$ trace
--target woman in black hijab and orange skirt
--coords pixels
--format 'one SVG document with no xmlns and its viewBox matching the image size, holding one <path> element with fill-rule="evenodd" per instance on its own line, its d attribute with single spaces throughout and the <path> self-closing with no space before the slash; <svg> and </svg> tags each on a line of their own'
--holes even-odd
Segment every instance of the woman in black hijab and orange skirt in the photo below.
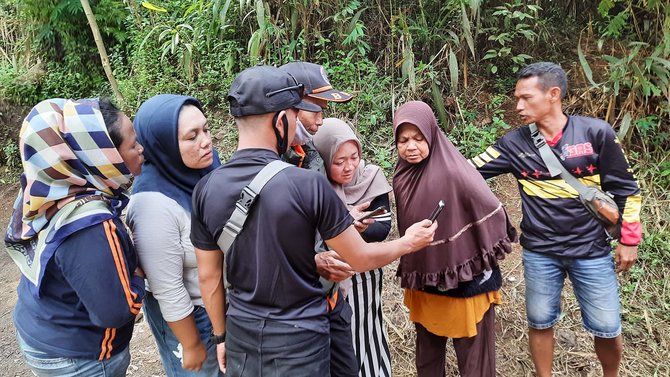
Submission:
<svg viewBox="0 0 670 377">
<path fill-rule="evenodd" d="M 439 224 L 433 246 L 401 258 L 397 274 L 405 291 L 404 302 L 416 327 L 416 364 L 418 376 L 445 376 L 445 350 L 447 339 L 452 337 L 461 376 L 495 376 L 495 317 L 494 306 L 501 303 L 500 289 L 502 282 L 498 261 L 511 251 L 511 242 L 516 242 L 516 233 L 502 205 L 489 188 L 481 176 L 458 151 L 439 128 L 431 107 L 422 102 L 412 101 L 399 107 L 394 118 L 394 134 L 399 156 L 393 179 L 393 185 L 397 206 L 398 225 L 401 236 L 413 222 L 427 218 L 441 199 L 447 206 L 436 219 Z"/>
</svg>

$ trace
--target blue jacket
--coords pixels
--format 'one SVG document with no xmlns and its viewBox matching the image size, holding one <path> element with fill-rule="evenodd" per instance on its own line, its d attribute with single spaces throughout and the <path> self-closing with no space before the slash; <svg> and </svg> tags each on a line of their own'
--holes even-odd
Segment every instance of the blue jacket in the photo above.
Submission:
<svg viewBox="0 0 670 377">
<path fill-rule="evenodd" d="M 14 322 L 17 330 L 26 343 L 52 357 L 62 357 L 104 360 L 124 350 L 129 344 L 132 334 L 135 316 L 139 313 L 144 295 L 144 279 L 132 275 L 139 262 L 125 225 L 116 217 L 73 233 L 58 247 L 47 265 L 42 285 L 40 298 L 36 298 L 31 292 L 26 278 L 22 277 L 18 287 L 18 300 L 14 313 Z"/>
</svg>

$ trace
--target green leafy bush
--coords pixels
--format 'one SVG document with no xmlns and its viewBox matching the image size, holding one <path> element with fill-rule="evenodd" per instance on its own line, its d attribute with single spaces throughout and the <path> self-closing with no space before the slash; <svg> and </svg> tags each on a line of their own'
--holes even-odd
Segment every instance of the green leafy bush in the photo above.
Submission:
<svg viewBox="0 0 670 377">
<path fill-rule="evenodd" d="M 621 283 L 622 302 L 626 312 L 623 317 L 628 322 L 632 324 L 647 320 L 657 320 L 670 321 L 670 303 L 662 298 L 670 297 L 670 286 L 666 283 L 667 267 L 670 263 L 670 232 L 666 230 L 645 235 L 639 247 L 638 260 L 627 275 L 623 276 Z"/>
<path fill-rule="evenodd" d="M 38 87 L 31 77 L 28 71 L 19 71 L 20 68 L 7 64 L 0 64 L 0 97 L 18 105 L 28 105 L 36 103 L 40 100 L 41 94 Z"/>
<path fill-rule="evenodd" d="M 521 51 L 528 51 L 525 47 L 537 41 L 538 35 L 534 29 L 538 13 L 542 9 L 538 5 L 518 3 L 507 3 L 496 7 L 488 21 L 494 23 L 482 31 L 488 36 L 487 40 L 491 42 L 492 46 L 483 57 L 483 61 L 489 61 L 489 69 L 491 73 L 496 74 L 500 68 L 507 68 L 513 73 L 528 63 L 533 57 Z"/>
<path fill-rule="evenodd" d="M 4 160 L 4 165 L 14 170 L 21 168 L 21 159 L 19 149 L 17 144 L 13 141 L 7 141 L 2 148 L 2 152 Z"/>
</svg>

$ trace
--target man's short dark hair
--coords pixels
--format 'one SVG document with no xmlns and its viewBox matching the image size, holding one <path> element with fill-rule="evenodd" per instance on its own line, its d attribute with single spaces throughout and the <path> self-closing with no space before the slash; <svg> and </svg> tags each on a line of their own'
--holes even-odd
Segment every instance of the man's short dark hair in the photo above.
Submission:
<svg viewBox="0 0 670 377">
<path fill-rule="evenodd" d="M 559 87 L 561 91 L 561 99 L 564 99 L 567 93 L 567 77 L 565 71 L 557 64 L 550 62 L 538 62 L 529 65 L 523 68 L 518 72 L 517 77 L 518 80 L 534 77 L 538 77 L 538 81 L 542 89 L 546 91 L 552 87 Z"/>
</svg>

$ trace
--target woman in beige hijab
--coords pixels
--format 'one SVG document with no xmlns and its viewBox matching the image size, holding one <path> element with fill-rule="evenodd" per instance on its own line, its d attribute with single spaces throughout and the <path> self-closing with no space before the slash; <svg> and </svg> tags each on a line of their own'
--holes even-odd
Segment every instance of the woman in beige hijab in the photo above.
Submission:
<svg viewBox="0 0 670 377">
<path fill-rule="evenodd" d="M 324 161 L 328 178 L 338 195 L 349 209 L 364 203 L 370 203 L 368 210 L 384 207 L 386 214 L 371 217 L 376 221 L 369 224 L 357 221 L 356 226 L 365 242 L 381 242 L 387 237 L 391 227 L 389 196 L 391 188 L 379 167 L 365 163 L 361 158 L 362 154 L 360 142 L 349 125 L 339 119 L 327 118 L 312 140 Z M 383 321 L 381 303 L 382 279 L 382 268 L 356 274 L 340 285 L 353 311 L 351 323 L 353 342 L 359 369 L 359 376 L 391 376 L 390 354 Z M 356 217 L 355 209 L 352 213 Z"/>
</svg>

